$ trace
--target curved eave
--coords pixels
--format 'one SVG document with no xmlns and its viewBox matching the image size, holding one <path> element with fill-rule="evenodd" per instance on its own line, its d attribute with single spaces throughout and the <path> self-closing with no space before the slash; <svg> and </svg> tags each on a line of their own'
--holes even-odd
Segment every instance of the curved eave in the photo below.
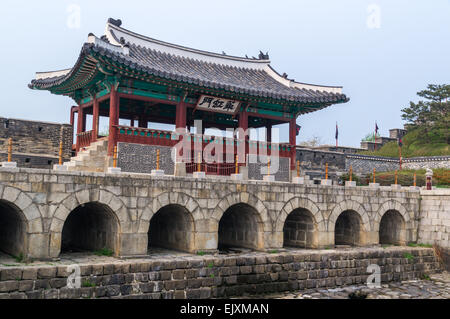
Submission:
<svg viewBox="0 0 450 319">
<path fill-rule="evenodd" d="M 314 97 L 314 93 L 321 93 L 321 91 L 313 91 L 307 92 L 307 89 L 294 87 L 293 90 L 301 90 L 303 94 L 309 94 L 311 98 L 306 98 L 294 95 L 286 95 L 275 92 L 271 92 L 266 90 L 246 89 L 236 86 L 215 82 L 200 80 L 200 79 L 158 70 L 135 62 L 128 57 L 108 50 L 102 47 L 93 47 L 95 57 L 114 72 L 123 73 L 128 76 L 134 77 L 141 79 L 150 76 L 177 82 L 191 86 L 195 86 L 215 90 L 224 90 L 231 94 L 238 95 L 247 95 L 252 97 L 282 101 L 293 103 L 318 104 L 331 104 L 348 102 L 348 98 L 343 94 L 338 94 L 326 92 L 326 97 Z M 124 67 L 118 67 L 117 64 Z"/>
<path fill-rule="evenodd" d="M 36 79 L 32 80 L 28 88 L 39 90 L 47 90 L 55 94 L 60 94 L 69 95 L 78 90 L 83 88 L 95 77 L 98 72 L 97 65 L 97 61 L 90 54 L 90 49 L 92 48 L 92 44 L 85 44 L 82 49 L 78 59 L 74 67 L 63 71 L 45 72 L 36 73 Z M 64 73 L 59 76 L 51 76 L 59 73 Z M 45 77 L 41 76 L 45 73 Z"/>
<path fill-rule="evenodd" d="M 316 86 L 304 87 L 296 85 L 289 87 L 293 90 L 301 91 L 301 95 L 288 95 L 266 90 L 250 89 L 216 82 L 206 81 L 197 78 L 161 71 L 136 62 L 128 56 L 123 48 L 112 45 L 95 38 L 92 43 L 85 43 L 76 64 L 69 72 L 60 76 L 37 79 L 33 80 L 29 86 L 30 88 L 40 90 L 48 90 L 55 94 L 60 94 L 73 96 L 77 90 L 85 88 L 96 76 L 100 72 L 99 67 L 108 68 L 113 72 L 138 79 L 149 81 L 156 79 L 164 82 L 166 80 L 175 82 L 188 88 L 200 88 L 215 91 L 224 91 L 230 95 L 246 96 L 276 103 L 287 103 L 291 105 L 328 105 L 347 102 L 349 99 L 343 94 L 335 93 L 332 91 L 324 91 L 322 86 L 318 87 Z M 50 75 L 56 72 L 47 72 Z M 334 89 L 339 87 L 331 87 Z"/>
</svg>

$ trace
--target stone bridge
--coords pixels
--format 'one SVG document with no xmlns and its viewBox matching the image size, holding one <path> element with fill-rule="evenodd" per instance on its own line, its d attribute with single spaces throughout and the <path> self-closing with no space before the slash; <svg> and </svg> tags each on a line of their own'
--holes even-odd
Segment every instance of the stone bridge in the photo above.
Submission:
<svg viewBox="0 0 450 319">
<path fill-rule="evenodd" d="M 381 188 L 304 185 L 277 182 L 269 183 L 258 181 L 234 181 L 222 179 L 196 179 L 170 176 L 152 177 L 148 175 L 128 174 L 111 175 L 102 173 L 58 172 L 49 170 L 21 169 L 11 170 L 0 168 L 0 250 L 11 255 L 34 259 L 55 259 L 62 253 L 108 249 L 118 256 L 142 256 L 148 254 L 149 248 L 158 247 L 195 253 L 215 251 L 229 247 L 238 247 L 263 251 L 280 249 L 286 246 L 306 248 L 325 248 L 337 245 L 367 246 L 379 244 L 402 244 L 417 240 L 419 213 L 420 192 L 408 189 Z"/>
</svg>

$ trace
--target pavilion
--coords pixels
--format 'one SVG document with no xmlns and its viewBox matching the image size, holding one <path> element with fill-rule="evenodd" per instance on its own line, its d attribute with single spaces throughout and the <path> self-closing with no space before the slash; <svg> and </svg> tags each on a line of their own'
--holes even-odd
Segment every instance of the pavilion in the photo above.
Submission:
<svg viewBox="0 0 450 319">
<path fill-rule="evenodd" d="M 290 158 L 291 169 L 295 167 L 297 126 L 296 121 L 300 115 L 320 110 L 335 104 L 344 103 L 349 100 L 342 92 L 342 87 L 324 86 L 300 83 L 278 73 L 271 67 L 268 54 L 260 53 L 258 58 L 238 57 L 197 50 L 156 40 L 124 29 L 120 20 L 108 19 L 105 34 L 99 38 L 90 33 L 73 68 L 60 71 L 37 73 L 29 88 L 49 91 L 54 94 L 69 96 L 78 104 L 71 108 L 71 124 L 74 125 L 74 114 L 79 114 L 76 127 L 77 137 L 74 148 L 77 152 L 99 139 L 99 116 L 109 117 L 108 156 L 112 155 L 117 144 L 121 142 L 149 145 L 173 146 L 176 141 L 166 139 L 174 132 L 164 132 L 147 127 L 149 122 L 175 125 L 177 131 L 190 129 L 196 120 L 202 120 L 204 128 L 232 129 L 267 128 L 267 142 L 271 143 L 272 126 L 289 122 L 289 144 L 279 145 L 280 156 Z M 252 150 L 248 136 L 239 136 L 239 140 L 246 143 L 246 155 Z M 86 118 L 88 114 L 93 116 L 92 131 L 86 131 Z M 130 120 L 130 126 L 119 125 L 119 119 Z M 205 139 L 202 144 L 206 145 L 212 141 Z"/>
</svg>

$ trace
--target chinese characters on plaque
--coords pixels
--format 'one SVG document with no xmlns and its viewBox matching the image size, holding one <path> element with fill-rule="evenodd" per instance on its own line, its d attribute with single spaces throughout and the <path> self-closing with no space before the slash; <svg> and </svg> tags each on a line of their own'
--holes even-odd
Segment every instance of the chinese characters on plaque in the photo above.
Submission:
<svg viewBox="0 0 450 319">
<path fill-rule="evenodd" d="M 207 111 L 223 113 L 228 114 L 235 114 L 239 111 L 239 107 L 241 102 L 233 100 L 228 100 L 226 99 L 203 95 L 199 100 L 196 109 L 199 110 L 203 110 Z"/>
</svg>

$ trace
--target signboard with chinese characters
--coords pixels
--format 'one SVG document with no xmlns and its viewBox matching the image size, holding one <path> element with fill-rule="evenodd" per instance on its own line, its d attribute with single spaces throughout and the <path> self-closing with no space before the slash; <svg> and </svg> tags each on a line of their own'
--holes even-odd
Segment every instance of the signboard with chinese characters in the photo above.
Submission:
<svg viewBox="0 0 450 319">
<path fill-rule="evenodd" d="M 202 110 L 206 111 L 222 113 L 227 114 L 231 114 L 233 115 L 237 113 L 241 104 L 242 103 L 238 101 L 225 99 L 211 96 L 207 96 L 203 95 L 200 98 L 198 103 L 196 107 L 197 110 Z"/>
</svg>

